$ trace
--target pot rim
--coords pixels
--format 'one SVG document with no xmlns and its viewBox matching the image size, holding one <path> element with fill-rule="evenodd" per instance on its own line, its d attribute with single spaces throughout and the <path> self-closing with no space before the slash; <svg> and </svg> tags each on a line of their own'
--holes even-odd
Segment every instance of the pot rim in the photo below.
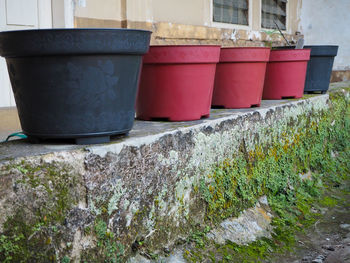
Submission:
<svg viewBox="0 0 350 263">
<path fill-rule="evenodd" d="M 220 49 L 263 49 L 261 50 L 266 49 L 272 49 L 269 47 L 223 47 Z"/>
<path fill-rule="evenodd" d="M 306 47 L 339 47 L 339 45 L 304 45 L 304 49 Z M 292 46 L 276 46 L 271 48 L 282 48 L 280 49 L 288 48 L 288 47 L 292 49 L 295 48 L 295 45 L 290 45 Z"/>
<path fill-rule="evenodd" d="M 311 49 L 282 49 L 278 50 L 271 50 L 269 62 L 289 62 L 298 61 L 302 62 L 302 61 L 306 62 L 310 60 Z"/>
<path fill-rule="evenodd" d="M 149 32 L 153 32 L 149 30 L 138 29 L 118 28 L 45 28 L 43 29 L 30 29 L 14 30 L 4 31 L 0 32 L 0 34 L 12 33 L 23 32 L 36 32 L 55 31 L 130 31 Z"/>
<path fill-rule="evenodd" d="M 333 48 L 338 47 L 339 47 L 339 45 L 304 45 L 304 47 L 332 47 L 330 48 L 335 47 Z"/>
<path fill-rule="evenodd" d="M 304 48 L 311 48 L 311 57 L 333 57 L 337 56 L 339 46 L 335 45 L 305 45 Z"/>
<path fill-rule="evenodd" d="M 271 52 L 276 52 L 276 51 L 280 52 L 284 52 L 299 51 L 310 50 L 311 52 L 311 48 L 304 48 L 302 49 L 272 49 Z"/>
<path fill-rule="evenodd" d="M 270 49 L 265 47 L 260 47 L 256 48 L 252 47 L 244 48 L 245 47 L 241 48 L 222 48 L 221 50 L 220 59 L 220 63 L 245 63 L 243 62 L 252 63 L 265 63 L 269 61 L 270 51 Z"/>
<path fill-rule="evenodd" d="M 202 44 L 195 45 L 197 44 L 189 45 L 178 45 L 173 44 L 169 45 L 150 45 L 150 48 L 159 48 L 157 47 L 164 48 L 162 47 L 177 48 L 187 47 L 189 48 L 194 47 L 198 48 L 199 47 L 220 47 L 221 49 L 221 45 L 200 45 Z"/>
<path fill-rule="evenodd" d="M 337 56 L 338 51 L 339 47 L 338 45 L 304 45 L 303 49 L 311 49 L 311 53 L 310 56 L 313 57 L 333 57 Z M 277 48 L 273 50 L 293 50 L 295 49 L 295 45 L 293 46 L 284 46 L 274 47 Z"/>
<path fill-rule="evenodd" d="M 143 60 L 144 64 L 210 64 L 219 62 L 221 47 L 220 45 L 163 45 L 159 46 L 151 46 L 149 52 L 145 55 Z"/>
<path fill-rule="evenodd" d="M 6 58 L 17 57 L 31 57 L 46 56 L 69 55 L 84 55 L 119 54 L 144 55 L 148 50 L 152 31 L 129 29 L 98 29 L 100 28 L 88 29 L 84 28 L 82 29 L 44 29 L 22 30 L 0 32 L 0 55 Z"/>
</svg>

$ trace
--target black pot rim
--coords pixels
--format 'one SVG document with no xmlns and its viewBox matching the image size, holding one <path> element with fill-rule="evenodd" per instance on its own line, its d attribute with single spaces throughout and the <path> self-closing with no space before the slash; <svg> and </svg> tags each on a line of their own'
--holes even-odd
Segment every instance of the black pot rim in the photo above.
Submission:
<svg viewBox="0 0 350 263">
<path fill-rule="evenodd" d="M 149 40 L 152 32 L 147 30 L 116 28 L 94 28 L 90 29 L 86 28 L 79 29 L 71 28 L 66 29 L 43 29 L 21 30 L 0 32 L 0 55 L 6 58 L 17 57 L 68 55 L 85 55 L 108 54 L 119 54 L 142 55 L 148 52 L 149 44 Z"/>
<path fill-rule="evenodd" d="M 334 57 L 337 55 L 339 47 L 338 45 L 304 45 L 304 49 L 311 49 L 311 53 L 310 56 L 313 57 Z M 293 49 L 296 47 L 294 46 L 279 46 L 274 50 L 288 50 Z"/>
<path fill-rule="evenodd" d="M 336 48 L 340 46 L 336 45 L 304 45 L 304 49 L 306 47 L 311 47 L 309 48 L 314 47 L 323 47 L 327 48 L 328 47 L 332 48 L 332 47 Z"/>
<path fill-rule="evenodd" d="M 4 31 L 0 32 L 2 34 L 8 33 L 25 32 L 34 32 L 38 31 L 42 32 L 47 31 L 133 31 L 144 32 L 148 32 L 152 33 L 152 31 L 140 29 L 136 29 L 120 28 L 47 28 L 43 29 L 32 29 L 14 30 Z"/>
</svg>

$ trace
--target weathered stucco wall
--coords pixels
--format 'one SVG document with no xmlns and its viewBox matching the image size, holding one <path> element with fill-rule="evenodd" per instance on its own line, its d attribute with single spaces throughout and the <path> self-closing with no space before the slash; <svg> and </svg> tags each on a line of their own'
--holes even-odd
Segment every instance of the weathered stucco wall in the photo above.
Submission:
<svg viewBox="0 0 350 263">
<path fill-rule="evenodd" d="M 350 1 L 346 0 L 320 0 L 316 1 L 310 0 L 302 0 L 300 30 L 305 38 L 306 44 L 317 45 L 339 45 L 339 51 L 337 56 L 335 59 L 334 70 L 350 70 L 350 33 L 349 29 L 350 19 L 349 13 L 350 7 Z"/>
<path fill-rule="evenodd" d="M 147 254 L 167 252 L 181 240 L 185 240 L 194 227 L 204 222 L 207 216 L 214 215 L 223 218 L 240 211 L 244 207 L 252 205 L 262 192 L 254 190 L 246 203 L 242 203 L 238 206 L 220 201 L 221 195 L 214 195 L 209 203 L 212 185 L 204 193 L 205 184 L 213 182 L 218 185 L 212 189 L 231 192 L 222 185 L 226 182 L 212 177 L 221 165 L 230 162 L 238 152 L 250 159 L 255 153 L 258 158 L 273 142 L 283 143 L 287 150 L 294 145 L 310 126 L 315 128 L 323 113 L 329 109 L 329 95 L 317 95 L 304 100 L 276 102 L 274 106 L 265 105 L 261 108 L 244 112 L 224 110 L 216 110 L 213 119 L 185 124 L 168 124 L 167 129 L 149 130 L 145 136 L 131 136 L 109 144 L 35 155 L 7 160 L 3 158 L 0 163 L 0 248 L 17 260 L 21 259 L 44 262 L 48 260 L 66 262 L 70 260 L 94 262 L 96 260 L 110 262 L 123 260 L 136 250 L 140 250 Z M 251 184 L 261 189 L 260 181 L 263 177 L 258 177 Z M 0 146 L 0 152 L 6 152 L 12 144 L 5 144 Z M 272 154 L 283 153 L 283 148 L 271 149 Z M 273 175 L 268 174 L 266 180 L 274 183 Z M 341 91 L 341 97 L 349 98 L 349 94 Z M 263 174 L 266 168 L 260 167 L 256 171 L 258 176 L 260 168 Z M 241 183 L 246 184 L 247 177 Z M 321 147 L 325 144 L 320 142 Z"/>
<path fill-rule="evenodd" d="M 151 44 L 157 45 L 166 44 L 216 44 L 228 46 L 251 46 L 278 45 L 285 44 L 282 38 L 279 34 L 265 33 L 272 30 L 265 30 L 261 28 L 261 5 L 259 1 L 249 0 L 249 25 L 245 26 L 223 23 L 215 23 L 212 19 L 213 6 L 211 1 L 203 0 L 183 1 L 175 0 L 169 0 L 165 1 L 161 0 L 127 0 L 110 1 L 102 3 L 97 0 L 86 0 L 86 6 L 75 5 L 75 27 L 108 27 L 115 28 L 119 27 L 145 29 L 150 30 L 154 33 L 152 37 Z M 297 40 L 296 32 L 298 28 L 298 12 L 300 4 L 300 0 L 292 0 L 288 2 L 287 31 L 286 33 L 289 40 L 293 43 Z"/>
</svg>

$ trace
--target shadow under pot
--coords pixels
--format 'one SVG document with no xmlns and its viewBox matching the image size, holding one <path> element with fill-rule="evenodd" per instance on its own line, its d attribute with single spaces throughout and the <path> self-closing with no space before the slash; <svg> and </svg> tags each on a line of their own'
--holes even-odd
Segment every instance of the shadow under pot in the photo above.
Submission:
<svg viewBox="0 0 350 263">
<path fill-rule="evenodd" d="M 138 119 L 149 120 L 184 121 L 197 120 L 203 117 L 209 117 L 215 76 L 216 64 L 219 60 L 220 50 L 220 46 L 151 46 L 148 54 L 145 55 L 136 106 L 136 115 Z"/>
<path fill-rule="evenodd" d="M 307 70 L 304 93 L 315 93 L 319 92 L 323 94 L 327 92 L 329 88 L 333 66 L 335 56 L 337 55 L 338 50 L 338 46 L 332 45 L 307 45 L 303 47 L 311 50 L 310 59 L 308 63 Z M 285 47 L 280 47 L 283 49 L 292 49 L 296 46 L 287 46 Z"/>
<path fill-rule="evenodd" d="M 133 126 L 135 101 L 142 59 L 142 55 L 148 51 L 151 31 L 120 29 L 49 29 L 41 30 L 9 31 L 0 33 L 0 55 L 5 57 L 23 131 L 31 141 L 36 141 L 43 139 L 75 139 L 76 144 L 86 144 L 108 142 L 112 135 L 128 133 Z"/>
<path fill-rule="evenodd" d="M 267 62 L 269 61 L 270 50 L 269 48 L 250 47 L 246 48 L 221 48 L 220 62 L 217 66 L 215 79 L 215 83 L 213 95 L 212 106 L 218 108 L 247 108 L 260 106 L 262 95 Z"/>
<path fill-rule="evenodd" d="M 306 75 L 307 63 L 310 58 L 310 49 L 297 49 L 290 50 L 285 49 L 281 50 L 271 50 L 269 62 L 267 66 L 263 94 L 263 99 L 270 99 L 274 100 L 296 98 L 301 98 L 303 94 Z"/>
</svg>

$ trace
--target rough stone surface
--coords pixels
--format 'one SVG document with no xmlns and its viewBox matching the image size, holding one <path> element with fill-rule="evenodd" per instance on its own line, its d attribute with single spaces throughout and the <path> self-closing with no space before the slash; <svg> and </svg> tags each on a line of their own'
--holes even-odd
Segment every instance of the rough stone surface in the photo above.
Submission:
<svg viewBox="0 0 350 263">
<path fill-rule="evenodd" d="M 335 70 L 337 71 L 333 71 L 331 77 L 331 82 L 340 82 L 349 81 L 350 79 L 350 70 Z"/>
<path fill-rule="evenodd" d="M 184 263 L 188 262 L 184 259 L 183 254 L 183 250 L 181 249 L 176 249 L 174 252 L 170 253 L 170 255 L 166 257 L 160 257 L 159 259 L 153 260 L 148 259 L 145 257 L 139 254 L 129 259 L 128 263 Z"/>
<path fill-rule="evenodd" d="M 254 241 L 262 237 L 271 237 L 272 228 L 270 224 L 273 216 L 272 215 L 269 208 L 266 204 L 267 202 L 266 197 L 262 197 L 259 201 L 255 207 L 247 210 L 242 213 L 238 218 L 231 218 L 227 219 L 220 224 L 219 228 L 213 230 L 208 233 L 207 237 L 214 240 L 217 244 L 225 244 L 227 240 L 240 245 L 244 245 Z"/>
<path fill-rule="evenodd" d="M 263 113 L 273 107 L 284 105 L 287 101 L 279 100 L 263 100 L 260 108 L 246 109 L 229 109 L 225 110 L 221 109 L 212 109 L 211 111 L 210 118 L 195 121 L 181 122 L 162 122 L 142 121 L 136 120 L 133 127 L 128 136 L 121 137 L 117 136 L 111 138 L 111 144 L 100 145 L 91 148 L 106 153 L 111 148 L 116 149 L 120 149 L 126 145 L 135 145 L 137 148 L 143 144 L 148 144 L 167 134 L 173 134 L 179 130 L 186 130 L 204 125 L 208 124 L 210 127 L 210 123 L 215 120 L 219 120 L 224 117 L 236 118 L 247 113 L 253 113 L 258 110 Z M 68 152 L 79 150 L 85 151 L 86 146 L 69 144 L 69 141 L 45 141 L 41 144 L 30 144 L 23 140 L 15 140 L 7 143 L 0 143 L 0 163 L 16 158 L 25 157 L 36 156 L 49 153 Z M 8 128 L 2 128 L 2 132 L 3 136 L 0 140 L 6 138 L 8 134 L 20 130 L 19 126 L 13 126 L 9 125 Z M 2 115 L 0 113 L 0 123 L 6 122 L 5 117 L 5 110 Z M 11 110 L 12 117 L 17 113 Z M 18 121 L 16 116 L 14 121 Z"/>
<path fill-rule="evenodd" d="M 8 143 L 0 146 L 0 153 L 5 152 L 6 157 L 1 156 L 0 171 L 0 232 L 11 232 L 11 227 L 26 224 L 43 250 L 47 254 L 52 253 L 57 259 L 68 258 L 75 261 L 102 255 L 108 259 L 110 250 L 127 256 L 132 254 L 132 246 L 156 252 L 175 246 L 177 240 L 187 238 L 191 225 L 203 222 L 206 210 L 204 202 L 195 190 L 201 179 L 210 180 L 209 176 L 216 165 L 233 156 L 244 141 L 247 151 L 253 150 L 257 144 L 267 144 L 274 138 L 279 136 L 303 114 L 313 114 L 328 108 L 328 95 L 317 95 L 300 100 L 265 102 L 261 108 L 242 110 L 216 110 L 210 119 L 185 123 L 158 123 L 138 122 L 128 138 L 118 138 L 110 144 L 84 147 L 66 147 L 59 144 L 59 150 L 45 146 L 30 146 L 22 142 Z M 245 218 L 255 218 L 256 225 L 256 233 L 260 233 L 271 217 L 266 209 L 266 200 L 261 200 L 261 204 L 245 213 Z M 17 152 L 22 147 L 29 148 L 29 152 Z"/>
</svg>

